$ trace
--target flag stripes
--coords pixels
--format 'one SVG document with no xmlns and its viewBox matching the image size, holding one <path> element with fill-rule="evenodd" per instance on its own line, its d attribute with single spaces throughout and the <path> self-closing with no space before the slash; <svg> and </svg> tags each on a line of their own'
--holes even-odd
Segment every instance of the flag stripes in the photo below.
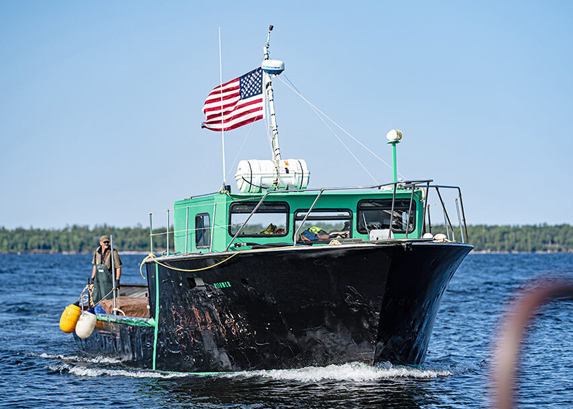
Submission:
<svg viewBox="0 0 573 409">
<path fill-rule="evenodd" d="M 203 109 L 206 119 L 201 126 L 214 131 L 231 130 L 263 118 L 264 112 L 263 75 L 261 67 L 254 70 L 240 77 L 214 88 L 205 101 Z"/>
</svg>

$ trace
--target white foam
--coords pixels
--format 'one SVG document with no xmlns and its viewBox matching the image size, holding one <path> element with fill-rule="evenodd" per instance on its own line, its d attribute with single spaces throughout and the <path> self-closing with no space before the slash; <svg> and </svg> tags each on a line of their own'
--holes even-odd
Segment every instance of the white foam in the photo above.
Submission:
<svg viewBox="0 0 573 409">
<path fill-rule="evenodd" d="M 292 380 L 307 383 L 327 380 L 342 381 L 367 381 L 404 378 L 423 379 L 452 376 L 453 374 L 450 370 L 430 369 L 422 369 L 386 364 L 373 366 L 362 363 L 355 362 L 338 365 L 331 365 L 324 367 L 307 367 L 299 369 L 271 370 L 245 371 L 229 373 L 210 373 L 209 376 L 233 378 L 264 378 L 278 380 Z M 135 378 L 171 378 L 195 376 L 197 373 L 175 373 L 146 370 L 135 368 L 118 368 L 108 367 L 122 363 L 120 359 L 105 357 L 92 357 L 56 355 L 43 353 L 34 356 L 49 359 L 56 359 L 64 362 L 48 366 L 51 370 L 62 373 L 69 373 L 79 376 L 87 377 L 110 376 L 119 376 Z"/>
<path fill-rule="evenodd" d="M 340 365 L 331 365 L 324 367 L 308 367 L 300 369 L 277 370 L 241 372 L 230 374 L 226 374 L 223 376 L 234 377 L 259 377 L 270 378 L 278 380 L 294 380 L 302 382 L 314 382 L 326 380 L 345 381 L 367 381 L 385 379 L 408 378 L 416 378 L 420 379 L 452 376 L 451 371 L 427 370 L 407 367 L 381 366 L 372 366 L 362 363 L 348 363 Z"/>
<path fill-rule="evenodd" d="M 35 356 L 46 359 L 55 359 L 69 361 L 85 363 L 100 364 L 118 364 L 124 362 L 123 360 L 117 358 L 105 357 L 89 357 L 74 355 L 69 356 L 63 355 L 58 354 L 58 355 L 42 353 L 40 354 L 29 354 Z"/>
<path fill-rule="evenodd" d="M 49 369 L 56 372 L 65 373 L 69 373 L 77 376 L 86 377 L 93 377 L 106 376 L 117 377 L 140 378 L 175 378 L 188 376 L 188 374 L 170 373 L 165 373 L 148 370 L 132 369 L 125 369 L 109 368 L 95 367 L 80 365 L 74 365 L 66 363 L 47 366 Z"/>
</svg>

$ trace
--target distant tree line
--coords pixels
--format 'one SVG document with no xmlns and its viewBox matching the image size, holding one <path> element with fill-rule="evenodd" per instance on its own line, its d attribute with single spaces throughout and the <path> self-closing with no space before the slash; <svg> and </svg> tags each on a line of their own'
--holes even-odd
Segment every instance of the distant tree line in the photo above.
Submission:
<svg viewBox="0 0 573 409">
<path fill-rule="evenodd" d="M 504 252 L 573 252 L 573 226 L 568 224 L 552 225 L 543 224 L 541 225 L 527 225 L 519 226 L 497 225 L 478 225 L 468 226 L 468 234 L 470 244 L 474 245 L 476 250 L 481 251 Z"/>
<path fill-rule="evenodd" d="M 99 240 L 102 235 L 113 236 L 113 246 L 120 251 L 148 252 L 150 246 L 149 229 L 140 226 L 119 228 L 105 225 L 93 227 L 73 225 L 60 229 L 51 229 L 25 228 L 7 229 L 0 226 L 0 253 L 92 253 L 99 245 Z M 166 250 L 166 239 L 165 228 L 154 229 L 153 243 L 155 252 Z M 170 248 L 173 249 L 173 238 L 171 233 L 170 238 Z"/>
<path fill-rule="evenodd" d="M 49 229 L 25 228 L 7 229 L 0 226 L 0 253 L 92 253 L 99 244 L 99 238 L 103 235 L 113 235 L 114 245 L 119 251 L 149 252 L 149 229 L 140 226 L 119 228 L 105 225 L 93 227 L 73 225 L 60 229 Z M 507 225 L 476 225 L 468 226 L 469 243 L 474 245 L 476 251 L 507 252 L 573 252 L 573 226 L 567 224 L 555 225 L 544 225 L 535 225 L 511 226 Z M 155 253 L 160 252 L 166 249 L 166 238 L 165 229 L 154 229 L 153 241 Z M 169 248 L 173 249 L 173 237 L 171 233 Z M 455 237 L 459 238 L 459 231 Z M 435 234 L 439 229 L 433 230 Z"/>
</svg>

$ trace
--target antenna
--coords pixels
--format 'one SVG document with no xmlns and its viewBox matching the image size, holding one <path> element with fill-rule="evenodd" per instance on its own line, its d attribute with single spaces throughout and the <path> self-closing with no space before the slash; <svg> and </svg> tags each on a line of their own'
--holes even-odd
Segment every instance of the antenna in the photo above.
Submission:
<svg viewBox="0 0 573 409">
<path fill-rule="evenodd" d="M 221 116 L 222 123 L 221 134 L 222 157 L 223 177 L 223 190 L 227 189 L 226 188 L 226 174 L 225 153 L 225 149 L 224 126 L 224 117 L 223 112 L 221 112 Z M 220 71 L 220 82 L 221 88 L 223 83 L 222 76 L 223 76 L 222 69 L 222 63 L 221 30 L 219 26 L 219 49 Z M 223 110 L 223 93 L 221 89 L 221 111 Z"/>
<path fill-rule="evenodd" d="M 273 25 L 270 25 L 269 28 L 267 40 L 267 42 L 264 48 L 264 60 L 268 60 L 269 58 L 268 49 L 270 45 L 270 36 L 271 32 L 273 29 L 274 28 Z"/>
</svg>

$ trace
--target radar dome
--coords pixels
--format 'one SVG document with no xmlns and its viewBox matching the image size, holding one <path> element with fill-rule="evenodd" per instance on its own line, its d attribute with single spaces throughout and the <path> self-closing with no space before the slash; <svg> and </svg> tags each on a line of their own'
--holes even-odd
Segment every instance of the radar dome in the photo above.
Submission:
<svg viewBox="0 0 573 409">
<path fill-rule="evenodd" d="M 277 60 L 264 60 L 261 66 L 262 70 L 268 74 L 273 75 L 278 75 L 282 73 L 285 69 L 285 66 L 283 61 Z"/>
</svg>

